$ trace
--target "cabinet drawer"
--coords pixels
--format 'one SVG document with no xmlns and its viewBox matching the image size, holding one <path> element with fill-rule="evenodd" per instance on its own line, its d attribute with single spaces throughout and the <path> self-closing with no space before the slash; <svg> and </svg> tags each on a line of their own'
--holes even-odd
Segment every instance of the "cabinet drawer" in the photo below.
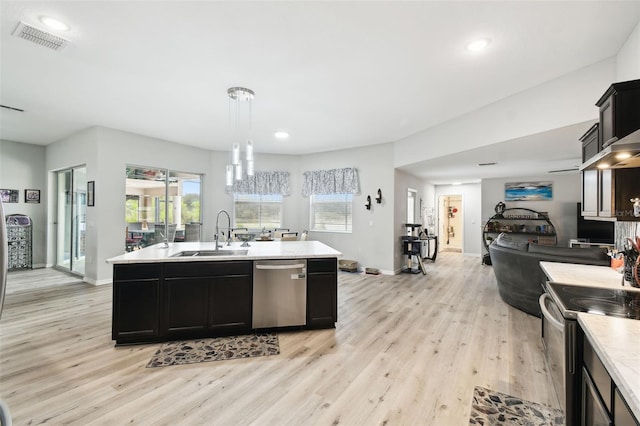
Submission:
<svg viewBox="0 0 640 426">
<path fill-rule="evenodd" d="M 337 272 L 337 258 L 330 258 L 326 259 L 307 259 L 307 266 L 309 273 L 320 272 Z"/>
<path fill-rule="evenodd" d="M 611 403 L 612 399 L 612 381 L 608 373 L 587 339 L 584 339 L 583 354 L 584 363 L 597 389 L 600 394 L 608 412 L 611 413 L 612 409 Z"/>
<path fill-rule="evenodd" d="M 130 265 L 124 264 L 120 264 L 114 265 L 114 281 L 133 280 L 156 279 L 160 277 L 161 264 L 150 263 L 148 264 L 134 264 Z"/>
<path fill-rule="evenodd" d="M 180 277 L 203 277 L 212 276 L 235 275 L 251 275 L 253 270 L 253 261 L 221 261 L 219 262 L 184 262 L 166 263 L 164 272 L 165 278 Z"/>
</svg>

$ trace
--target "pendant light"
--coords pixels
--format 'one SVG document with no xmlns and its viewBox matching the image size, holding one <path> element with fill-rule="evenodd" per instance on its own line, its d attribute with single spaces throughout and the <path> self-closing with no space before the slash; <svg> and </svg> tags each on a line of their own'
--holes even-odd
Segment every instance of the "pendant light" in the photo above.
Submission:
<svg viewBox="0 0 640 426">
<path fill-rule="evenodd" d="M 225 179 L 227 186 L 232 186 L 234 180 L 238 181 L 243 179 L 243 169 L 247 176 L 254 176 L 254 150 L 253 141 L 247 138 L 251 131 L 251 123 L 252 103 L 255 93 L 250 89 L 239 87 L 233 87 L 228 89 L 229 103 L 229 119 L 233 134 L 232 139 L 231 162 L 226 166 Z M 241 153 L 241 145 L 240 140 L 246 139 L 245 157 L 246 167 L 243 167 L 243 163 Z"/>
</svg>

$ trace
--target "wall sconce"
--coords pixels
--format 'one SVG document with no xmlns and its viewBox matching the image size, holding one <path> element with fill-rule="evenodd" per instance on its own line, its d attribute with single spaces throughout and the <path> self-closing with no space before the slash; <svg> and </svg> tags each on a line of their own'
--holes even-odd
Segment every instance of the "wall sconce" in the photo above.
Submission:
<svg viewBox="0 0 640 426">
<path fill-rule="evenodd" d="M 381 189 L 378 189 L 377 194 L 378 192 L 378 196 L 376 198 L 376 202 L 379 204 L 383 203 L 382 202 L 382 196 Z"/>
<path fill-rule="evenodd" d="M 371 198 L 368 194 L 367 198 L 367 202 L 365 204 L 366 209 L 369 210 L 371 209 Z"/>
<path fill-rule="evenodd" d="M 634 198 L 629 200 L 633 203 L 633 215 L 636 217 L 640 217 L 640 198 L 638 197 Z"/>
</svg>

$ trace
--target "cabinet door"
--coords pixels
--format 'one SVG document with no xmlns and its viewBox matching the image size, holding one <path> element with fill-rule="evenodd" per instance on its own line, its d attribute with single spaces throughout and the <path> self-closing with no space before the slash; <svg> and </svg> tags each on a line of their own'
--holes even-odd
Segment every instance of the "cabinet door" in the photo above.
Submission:
<svg viewBox="0 0 640 426">
<path fill-rule="evenodd" d="M 308 259 L 307 268 L 308 268 L 307 285 L 307 326 L 312 328 L 315 327 L 334 327 L 337 320 L 337 259 L 332 258 L 330 259 Z"/>
<path fill-rule="evenodd" d="M 613 142 L 615 123 L 615 99 L 616 95 L 612 94 L 600 107 L 599 112 L 599 126 L 600 140 L 603 148 Z"/>
<path fill-rule="evenodd" d="M 582 176 L 582 216 L 595 217 L 598 213 L 598 199 L 599 195 L 598 180 L 598 170 L 585 170 L 581 172 Z"/>
<path fill-rule="evenodd" d="M 614 200 L 614 175 L 612 170 L 599 170 L 600 185 L 599 198 L 599 212 L 598 216 L 605 217 L 610 217 L 613 215 L 614 207 L 613 208 Z"/>
<path fill-rule="evenodd" d="M 614 424 L 617 426 L 637 426 L 640 424 L 637 419 L 636 420 L 621 394 L 619 390 L 616 387 L 614 394 Z"/>
<path fill-rule="evenodd" d="M 166 278 L 164 282 L 164 324 L 167 335 L 173 337 L 181 336 L 185 337 L 192 333 L 201 333 L 206 329 L 207 321 L 207 294 L 208 278 L 194 277 L 192 278 Z"/>
<path fill-rule="evenodd" d="M 640 185 L 637 183 L 640 182 L 640 168 L 626 168 L 624 169 L 617 169 L 613 171 L 615 174 L 614 180 L 615 190 L 614 194 L 615 200 L 615 206 L 614 215 L 618 221 L 637 221 L 640 219 L 633 216 L 633 203 L 629 200 L 640 196 Z"/>
<path fill-rule="evenodd" d="M 214 277 L 210 280 L 208 297 L 209 309 L 208 328 L 217 332 L 225 333 L 230 332 L 242 332 L 251 330 L 252 320 L 252 296 L 253 290 L 252 277 L 249 273 L 245 275 L 231 275 Z"/>
<path fill-rule="evenodd" d="M 589 376 L 587 371 L 584 367 L 582 370 L 582 395 L 581 418 L 581 426 L 611 426 L 612 422 L 596 388 Z"/>
<path fill-rule="evenodd" d="M 139 279 L 141 280 L 114 281 L 113 290 L 113 307 L 112 338 L 118 343 L 152 341 L 159 336 L 160 298 L 159 288 L 160 284 L 159 279 Z"/>
</svg>

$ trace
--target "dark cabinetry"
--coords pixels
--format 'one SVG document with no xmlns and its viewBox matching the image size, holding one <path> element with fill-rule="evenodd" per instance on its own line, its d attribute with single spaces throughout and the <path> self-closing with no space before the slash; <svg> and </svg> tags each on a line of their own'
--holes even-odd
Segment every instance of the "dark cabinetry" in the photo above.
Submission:
<svg viewBox="0 0 640 426">
<path fill-rule="evenodd" d="M 620 221 L 635 221 L 639 219 L 633 215 L 633 208 L 630 200 L 638 195 L 638 182 L 640 182 L 640 168 L 626 168 L 624 169 L 613 169 L 601 170 L 591 169 L 582 171 L 582 204 L 583 208 L 582 215 L 586 217 L 614 218 Z"/>
<path fill-rule="evenodd" d="M 233 262 L 185 262 L 165 264 L 164 291 L 164 331 L 169 337 L 196 335 L 201 336 L 211 331 L 218 334 L 248 331 L 251 327 L 252 277 L 252 261 L 235 261 Z"/>
<path fill-rule="evenodd" d="M 337 320 L 337 258 L 330 258 L 328 259 L 309 259 L 307 262 L 308 273 L 307 278 L 307 326 L 311 328 L 316 327 L 334 327 Z"/>
<path fill-rule="evenodd" d="M 605 147 L 640 128 L 640 79 L 631 81 L 616 83 L 612 84 L 608 89 L 596 103 L 599 108 L 599 135 L 601 147 Z"/>
<path fill-rule="evenodd" d="M 114 265 L 114 272 L 112 329 L 112 338 L 119 343 L 126 343 L 142 341 L 151 341 L 157 339 L 160 333 L 160 265 L 154 264 L 143 264 L 141 265 Z"/>
<path fill-rule="evenodd" d="M 611 377 L 587 338 L 582 333 L 582 388 L 580 396 L 580 417 L 582 426 L 608 425 L 623 426 L 637 426 L 640 425 L 631 412 L 626 402 L 620 393 Z"/>
</svg>

